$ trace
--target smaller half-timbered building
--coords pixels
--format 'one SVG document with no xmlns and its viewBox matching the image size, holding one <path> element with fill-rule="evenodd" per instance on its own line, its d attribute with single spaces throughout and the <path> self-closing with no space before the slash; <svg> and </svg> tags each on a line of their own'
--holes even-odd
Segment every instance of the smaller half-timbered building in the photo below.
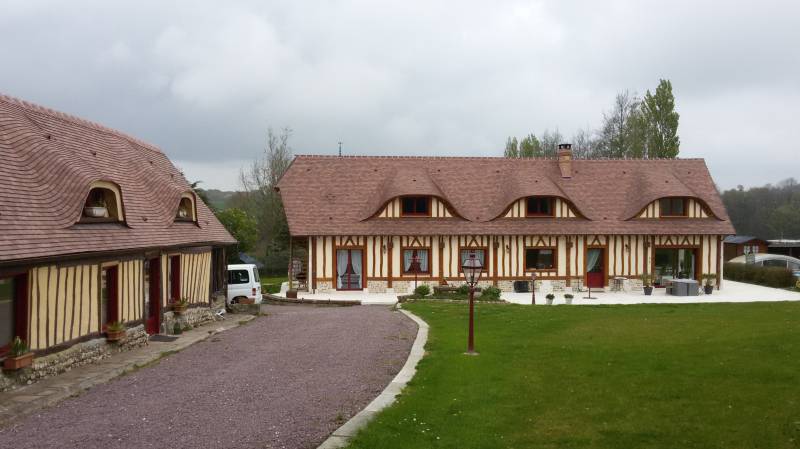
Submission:
<svg viewBox="0 0 800 449">
<path fill-rule="evenodd" d="M 676 277 L 700 279 L 702 275 L 713 275 L 721 285 L 724 237 L 735 232 L 703 159 L 641 160 L 573 160 L 570 145 L 561 145 L 557 159 L 514 159 L 490 157 L 375 157 L 297 156 L 278 184 L 292 237 L 309 249 L 304 271 L 311 291 L 355 290 L 407 292 L 414 278 L 426 284 L 462 284 L 459 266 L 468 253 L 474 252 L 484 266 L 483 283 L 511 291 L 515 281 L 531 281 L 532 275 L 559 288 L 571 286 L 608 287 L 614 278 L 624 278 L 635 288 L 641 288 L 641 274 L 651 274 L 657 287 Z"/>
<path fill-rule="evenodd" d="M 110 322 L 119 322 L 130 328 L 141 328 L 150 334 L 164 332 L 163 319 L 173 301 L 187 300 L 190 308 L 207 307 L 216 293 L 225 290 L 225 246 L 236 243 L 163 152 L 154 146 L 98 124 L 0 94 L 0 360 L 15 336 L 21 337 L 35 353 L 41 355 L 67 348 L 77 343 L 102 336 Z"/>
</svg>

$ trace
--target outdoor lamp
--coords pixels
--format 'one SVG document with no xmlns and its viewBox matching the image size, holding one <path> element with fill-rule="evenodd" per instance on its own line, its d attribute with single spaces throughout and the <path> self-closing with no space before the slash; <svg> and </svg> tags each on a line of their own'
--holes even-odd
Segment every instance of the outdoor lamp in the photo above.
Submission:
<svg viewBox="0 0 800 449">
<path fill-rule="evenodd" d="M 477 259 L 474 251 L 471 251 L 468 258 L 462 262 L 462 270 L 467 284 L 472 288 L 477 284 L 481 275 L 483 267 L 479 259 Z"/>
<path fill-rule="evenodd" d="M 465 354 L 470 355 L 477 355 L 474 349 L 474 295 L 475 287 L 479 280 L 483 266 L 479 259 L 476 258 L 475 251 L 471 250 L 468 257 L 462 263 L 462 271 L 465 277 L 466 282 L 469 287 L 469 314 L 468 337 L 468 348 Z"/>
</svg>

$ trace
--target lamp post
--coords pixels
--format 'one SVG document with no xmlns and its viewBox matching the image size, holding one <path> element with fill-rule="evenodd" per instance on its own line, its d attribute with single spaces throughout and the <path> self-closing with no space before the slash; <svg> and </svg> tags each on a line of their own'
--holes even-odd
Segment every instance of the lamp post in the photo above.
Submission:
<svg viewBox="0 0 800 449">
<path fill-rule="evenodd" d="M 474 249 L 462 263 L 462 269 L 466 282 L 469 287 L 469 315 L 468 338 L 468 348 L 465 354 L 470 355 L 477 355 L 474 349 L 474 291 L 481 275 L 483 266 L 479 259 L 476 258 Z"/>
<path fill-rule="evenodd" d="M 532 301 L 531 305 L 535 305 L 535 289 L 536 273 L 532 271 L 531 276 L 531 283 Z"/>
</svg>

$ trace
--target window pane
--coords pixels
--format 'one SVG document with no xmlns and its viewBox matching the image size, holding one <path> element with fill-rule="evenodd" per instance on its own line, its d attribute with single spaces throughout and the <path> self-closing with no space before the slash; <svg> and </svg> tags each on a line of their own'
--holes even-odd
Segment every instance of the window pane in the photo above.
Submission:
<svg viewBox="0 0 800 449">
<path fill-rule="evenodd" d="M 10 344 L 14 337 L 14 282 L 10 277 L 5 279 L 0 279 L 0 347 Z"/>
<path fill-rule="evenodd" d="M 660 207 L 660 214 L 663 216 L 667 216 L 672 215 L 671 210 L 671 204 L 670 200 L 665 198 L 666 199 L 662 199 L 659 201 Z"/>
<path fill-rule="evenodd" d="M 552 249 L 540 249 L 530 248 L 526 249 L 525 268 L 529 270 L 540 269 L 552 269 L 554 266 L 554 254 Z"/>
<path fill-rule="evenodd" d="M 402 198 L 402 213 L 405 214 L 413 214 L 415 210 L 415 201 L 413 197 L 404 197 L 406 198 Z"/>
<path fill-rule="evenodd" d="M 683 198 L 674 198 L 672 201 L 672 215 L 679 216 L 680 216 L 684 215 L 685 211 L 685 203 Z"/>
<path fill-rule="evenodd" d="M 428 267 L 429 253 L 427 249 L 407 249 L 403 251 L 403 267 L 404 273 L 428 273 L 429 271 Z M 414 257 L 416 256 L 418 264 L 417 271 L 414 270 Z"/>
<path fill-rule="evenodd" d="M 100 324 L 103 329 L 108 322 L 108 311 L 109 293 L 108 288 L 107 269 L 103 269 L 101 272 L 101 285 L 100 308 Z"/>
<path fill-rule="evenodd" d="M 551 203 L 549 199 L 544 198 L 540 198 L 539 200 L 540 204 L 540 213 L 545 215 L 549 215 L 551 212 L 551 206 L 550 208 Z"/>
<path fill-rule="evenodd" d="M 416 213 L 421 214 L 427 214 L 428 212 L 428 198 L 426 197 L 418 197 L 416 200 Z"/>
<path fill-rule="evenodd" d="M 542 198 L 527 198 L 527 215 L 552 215 L 551 202 L 551 198 L 547 197 Z"/>
<path fill-rule="evenodd" d="M 485 253 L 483 249 L 476 249 L 474 250 L 461 250 L 461 259 L 459 269 L 463 266 L 463 262 L 470 258 L 470 253 L 474 251 L 475 254 L 475 258 L 479 260 L 482 266 L 482 271 L 486 271 L 487 267 L 485 261 Z"/>
<path fill-rule="evenodd" d="M 229 284 L 244 284 L 249 283 L 249 276 L 247 270 L 231 270 L 227 273 L 229 273 Z"/>
</svg>

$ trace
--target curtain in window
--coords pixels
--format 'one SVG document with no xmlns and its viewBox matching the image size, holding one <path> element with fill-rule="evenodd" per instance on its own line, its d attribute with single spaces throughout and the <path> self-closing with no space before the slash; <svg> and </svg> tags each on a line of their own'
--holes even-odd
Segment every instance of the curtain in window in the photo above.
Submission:
<svg viewBox="0 0 800 449">
<path fill-rule="evenodd" d="M 587 253 L 587 272 L 590 272 L 597 268 L 597 267 L 601 253 L 601 250 L 595 249 L 589 249 Z"/>
<path fill-rule="evenodd" d="M 404 271 L 406 272 L 410 272 L 413 254 L 413 250 L 405 250 L 403 253 L 403 263 Z"/>
<path fill-rule="evenodd" d="M 418 250 L 417 253 L 419 259 L 420 267 L 420 271 L 423 272 L 427 272 L 429 271 L 428 264 L 429 254 L 427 250 Z"/>
<path fill-rule="evenodd" d="M 360 283 L 360 279 L 362 274 L 362 250 L 351 250 L 351 261 L 354 273 L 359 277 L 354 278 L 354 282 L 357 278 L 358 282 L 353 283 Z"/>
<path fill-rule="evenodd" d="M 342 281 L 343 283 L 342 276 L 345 274 L 348 262 L 348 250 L 337 250 L 337 288 L 343 288 Z"/>
</svg>

